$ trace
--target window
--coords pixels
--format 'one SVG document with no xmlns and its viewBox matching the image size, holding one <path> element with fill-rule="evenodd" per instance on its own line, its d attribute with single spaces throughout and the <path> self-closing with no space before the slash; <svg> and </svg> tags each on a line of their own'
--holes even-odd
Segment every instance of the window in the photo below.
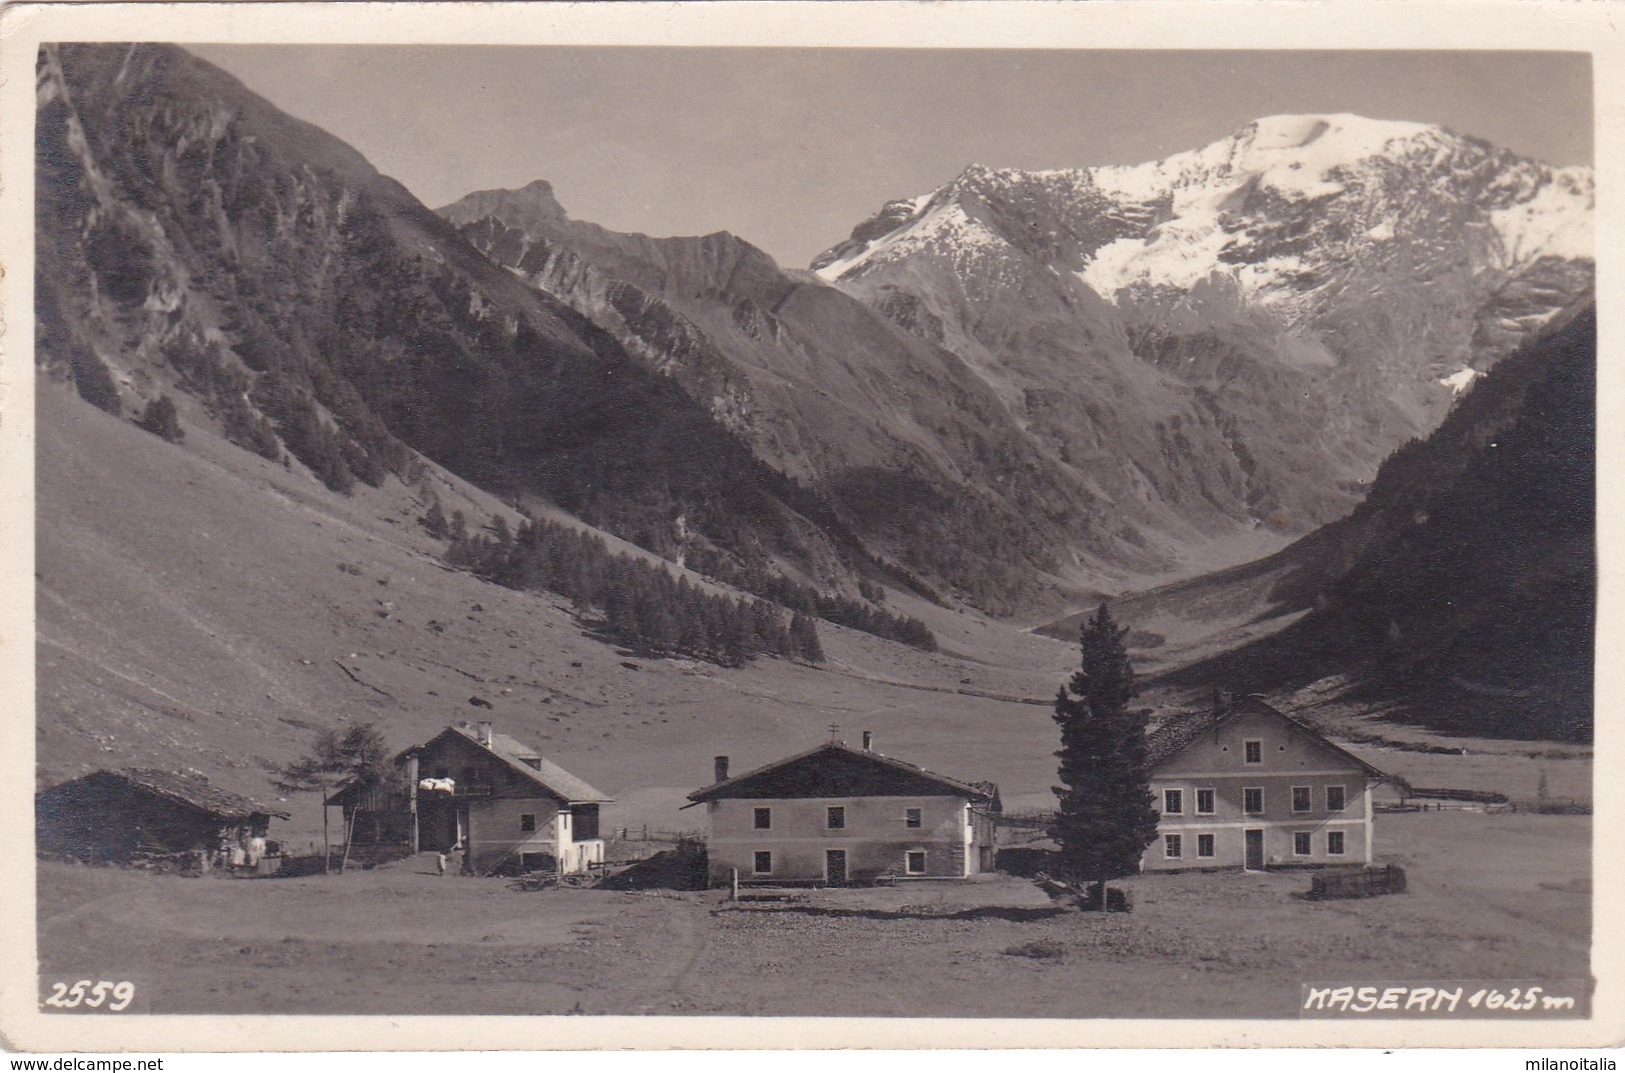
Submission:
<svg viewBox="0 0 1625 1073">
<path fill-rule="evenodd" d="M 1343 855 L 1345 852 L 1344 831 L 1328 831 L 1327 836 L 1327 851 L 1329 855 Z"/>
<path fill-rule="evenodd" d="M 520 819 L 520 830 L 523 832 L 534 832 L 536 829 L 536 818 L 535 814 L 521 814 Z"/>
<path fill-rule="evenodd" d="M 1196 790 L 1196 810 L 1198 814 L 1210 815 L 1215 813 L 1215 790 L 1210 788 Z"/>
<path fill-rule="evenodd" d="M 1246 787 L 1243 791 L 1243 809 L 1246 814 L 1256 815 L 1264 813 L 1264 789 L 1260 787 Z"/>
<path fill-rule="evenodd" d="M 1176 859 L 1182 857 L 1182 836 L 1177 834 L 1169 834 L 1164 836 L 1164 842 L 1165 858 Z"/>
<path fill-rule="evenodd" d="M 1198 834 L 1197 839 L 1197 857 L 1210 858 L 1215 857 L 1215 836 L 1211 834 Z"/>
<path fill-rule="evenodd" d="M 596 804 L 578 804 L 573 806 L 570 814 L 570 823 L 572 827 L 571 837 L 577 842 L 600 839 L 601 835 L 600 828 L 600 806 Z"/>
<path fill-rule="evenodd" d="M 827 828 L 832 830 L 845 829 L 845 809 L 841 806 L 832 806 L 827 808 Z"/>
<path fill-rule="evenodd" d="M 926 850 L 911 850 L 906 853 L 906 870 L 908 874 L 922 874 L 926 872 Z"/>
<path fill-rule="evenodd" d="M 922 810 L 919 808 L 909 808 L 905 810 L 905 827 L 915 829 L 921 828 L 923 823 L 922 816 Z"/>
<path fill-rule="evenodd" d="M 760 875 L 772 873 L 773 868 L 772 855 L 771 851 L 756 851 L 753 856 L 753 870 L 755 874 Z"/>
<path fill-rule="evenodd" d="M 1246 764 L 1262 764 L 1262 740 L 1246 740 L 1244 744 L 1244 759 Z"/>
<path fill-rule="evenodd" d="M 1305 786 L 1293 786 L 1292 791 L 1292 811 L 1297 812 L 1308 812 L 1312 810 L 1312 802 L 1311 787 Z"/>
<path fill-rule="evenodd" d="M 1164 803 L 1163 813 L 1169 815 L 1178 815 L 1183 813 L 1183 794 L 1181 789 L 1165 789 L 1163 793 Z"/>
<path fill-rule="evenodd" d="M 1312 835 L 1308 832 L 1294 832 L 1294 855 L 1305 856 L 1312 854 Z"/>
<path fill-rule="evenodd" d="M 1346 806 L 1346 792 L 1342 785 L 1326 787 L 1326 794 L 1327 810 L 1332 812 L 1343 811 Z"/>
<path fill-rule="evenodd" d="M 753 809 L 753 827 L 757 830 L 770 830 L 772 825 L 771 818 L 772 811 L 770 807 L 758 807 Z"/>
</svg>

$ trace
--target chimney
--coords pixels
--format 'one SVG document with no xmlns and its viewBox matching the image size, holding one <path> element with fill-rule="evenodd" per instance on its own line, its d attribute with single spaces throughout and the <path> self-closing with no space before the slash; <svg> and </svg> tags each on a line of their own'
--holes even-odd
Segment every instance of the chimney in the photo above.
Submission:
<svg viewBox="0 0 1625 1073">
<path fill-rule="evenodd" d="M 728 780 L 729 762 L 729 756 L 718 756 L 714 758 L 714 783 L 720 783 Z"/>
<path fill-rule="evenodd" d="M 1222 713 L 1231 707 L 1233 698 L 1231 692 L 1221 689 L 1215 688 L 1213 695 L 1213 709 L 1215 713 Z"/>
<path fill-rule="evenodd" d="M 492 727 L 493 725 L 491 721 L 479 721 L 477 724 L 477 737 L 480 744 L 488 748 L 492 745 Z"/>
<path fill-rule="evenodd" d="M 872 751 L 873 739 L 873 732 L 866 730 L 862 734 L 862 749 L 866 752 Z"/>
</svg>

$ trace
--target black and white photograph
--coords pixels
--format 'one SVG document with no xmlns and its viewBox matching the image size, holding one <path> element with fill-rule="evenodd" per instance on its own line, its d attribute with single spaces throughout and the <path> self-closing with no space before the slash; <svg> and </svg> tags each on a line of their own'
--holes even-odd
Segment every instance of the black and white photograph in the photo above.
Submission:
<svg viewBox="0 0 1625 1073">
<path fill-rule="evenodd" d="M 1085 1047 L 1090 1025 L 1196 1022 L 1196 1042 L 1476 1039 L 1480 1043 L 1615 1039 L 1592 902 L 1618 847 L 1594 822 L 1598 620 L 1598 328 L 1598 181 L 1621 114 L 1607 108 L 1606 5 L 1484 5 L 1507 29 L 1417 19 L 1340 38 L 1311 20 L 1294 46 L 1261 3 L 1208 32 L 1191 6 L 1150 4 L 531 4 L 462 32 L 343 5 L 220 5 L 144 29 L 87 5 L 14 5 L 5 56 L 7 213 L 3 442 L 8 608 L 24 617 L 0 642 L 14 703 L 6 838 L 30 909 L 11 924 L 26 978 L 5 978 L 12 1047 L 196 1049 L 166 1014 L 264 1024 L 220 1049 L 302 1049 L 278 1024 L 571 1016 L 571 1047 L 624 1046 L 591 1025 L 645 1021 L 662 1047 L 715 1017 L 758 1045 L 779 1018 L 947 1027 L 912 1044 L 976 1046 L 978 1023 L 1024 1021 Z M 1146 21 L 1130 45 L 1113 15 Z"/>
</svg>

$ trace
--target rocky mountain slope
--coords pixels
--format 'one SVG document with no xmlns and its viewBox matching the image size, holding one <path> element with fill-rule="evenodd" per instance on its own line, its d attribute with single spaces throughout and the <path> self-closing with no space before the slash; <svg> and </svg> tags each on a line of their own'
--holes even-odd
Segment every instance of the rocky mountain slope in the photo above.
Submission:
<svg viewBox="0 0 1625 1073">
<path fill-rule="evenodd" d="M 1081 468 L 1127 514 L 1161 504 L 1210 533 L 1250 524 L 1296 534 L 1340 516 L 1358 501 L 1380 461 L 1403 442 L 1433 429 L 1461 388 L 1591 289 L 1593 180 L 1589 168 L 1552 168 L 1432 126 L 1329 115 L 1264 118 L 1207 147 L 1138 166 L 1026 172 L 974 165 L 938 191 L 889 203 L 813 264 L 817 274 L 962 357 L 1063 463 Z"/>
<path fill-rule="evenodd" d="M 1424 725 L 1491 736 L 1590 740 L 1593 718 L 1592 675 L 1596 600 L 1595 433 L 1596 318 L 1592 308 L 1568 314 L 1476 382 L 1433 435 L 1406 445 L 1385 461 L 1367 499 L 1352 514 L 1260 563 L 1125 601 L 1120 613 L 1139 623 L 1170 617 L 1248 615 L 1252 624 L 1272 622 L 1279 632 L 1165 675 L 1166 682 L 1196 687 L 1222 682 L 1243 690 L 1305 690 L 1315 698 L 1357 703 Z"/>
<path fill-rule="evenodd" d="M 783 271 L 768 255 L 729 233 L 669 239 L 619 233 L 569 218 L 544 180 L 518 190 L 480 191 L 440 210 L 479 251 L 601 326 L 650 368 L 675 381 L 767 462 L 812 489 L 882 556 L 987 609 L 1006 614 L 1043 598 L 1057 571 L 1077 572 L 1079 561 L 1097 569 L 1120 569 L 1126 563 L 1153 565 L 1131 523 L 1108 523 L 1100 491 L 1054 463 L 983 381 L 947 350 L 905 331 L 867 306 L 805 273 Z"/>
<path fill-rule="evenodd" d="M 664 554 L 687 542 L 736 567 L 845 578 L 866 555 L 818 501 L 754 456 L 749 447 L 676 384 L 630 355 L 601 328 L 487 260 L 447 224 L 340 141 L 273 108 L 218 70 L 170 46 L 56 45 L 41 49 L 38 71 L 38 358 L 49 375 L 71 377 L 82 396 L 113 413 L 135 413 L 169 395 L 183 427 L 204 423 L 265 458 L 285 463 L 338 491 L 417 478 L 425 457 L 507 499 L 552 503 Z"/>
</svg>

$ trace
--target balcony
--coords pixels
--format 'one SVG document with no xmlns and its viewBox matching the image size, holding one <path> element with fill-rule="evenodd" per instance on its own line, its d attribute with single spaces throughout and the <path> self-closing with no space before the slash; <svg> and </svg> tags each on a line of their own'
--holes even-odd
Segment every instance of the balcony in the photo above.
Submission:
<svg viewBox="0 0 1625 1073">
<path fill-rule="evenodd" d="M 449 790 L 439 786 L 430 788 L 420 784 L 417 790 L 417 799 L 420 805 L 435 801 L 462 801 L 472 799 L 488 799 L 495 796 L 496 790 L 492 784 L 484 783 L 455 781 Z M 435 780 L 443 782 L 452 780 Z"/>
</svg>

